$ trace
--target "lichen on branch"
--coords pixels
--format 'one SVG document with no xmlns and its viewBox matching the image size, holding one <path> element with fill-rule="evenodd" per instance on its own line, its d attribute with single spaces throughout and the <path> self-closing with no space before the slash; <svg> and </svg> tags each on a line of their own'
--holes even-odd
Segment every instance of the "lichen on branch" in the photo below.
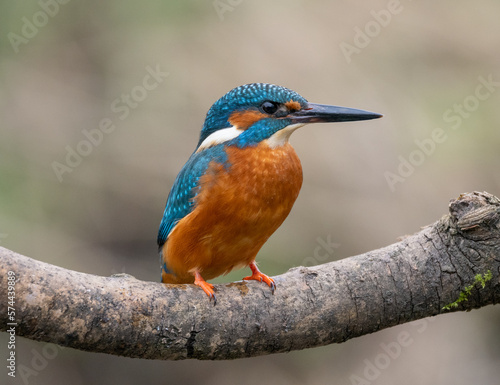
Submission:
<svg viewBox="0 0 500 385">
<path fill-rule="evenodd" d="M 273 296 L 268 287 L 257 282 L 239 282 L 223 285 L 215 285 L 219 299 L 217 306 L 211 305 L 202 291 L 193 285 L 169 285 L 140 281 L 128 275 L 103 277 L 71 271 L 26 257 L 0 246 L 0 298 L 7 298 L 8 271 L 14 271 L 16 278 L 16 335 L 87 351 L 148 359 L 176 360 L 189 358 L 219 360 L 249 357 L 315 347 L 341 342 L 399 324 L 452 311 L 463 311 L 498 303 L 500 299 L 500 201 L 491 194 L 475 192 L 461 195 L 449 204 L 449 214 L 429 226 L 397 243 L 353 257 L 313 267 L 296 267 L 274 278 L 278 287 Z M 6 301 L 0 301 L 0 331 L 5 331 L 8 323 Z"/>
</svg>

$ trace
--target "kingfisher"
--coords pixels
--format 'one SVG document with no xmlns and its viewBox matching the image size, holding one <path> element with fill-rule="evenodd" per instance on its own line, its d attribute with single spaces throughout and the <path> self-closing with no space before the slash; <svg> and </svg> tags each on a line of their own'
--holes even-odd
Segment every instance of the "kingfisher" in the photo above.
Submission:
<svg viewBox="0 0 500 385">
<path fill-rule="evenodd" d="M 273 293 L 276 287 L 274 279 L 261 272 L 255 261 L 258 252 L 271 235 L 275 232 L 289 214 L 301 188 L 303 178 L 300 160 L 289 142 L 290 135 L 299 128 L 310 123 L 344 122 L 380 118 L 381 114 L 350 108 L 310 103 L 299 94 L 285 87 L 263 83 L 251 83 L 234 88 L 214 103 L 207 113 L 196 148 L 177 176 L 168 196 L 157 239 L 159 248 L 162 282 L 176 284 L 195 283 L 216 303 L 215 287 L 206 281 L 227 273 L 236 268 L 249 267 L 252 274 L 242 279 L 260 281 L 268 285 Z"/>
</svg>

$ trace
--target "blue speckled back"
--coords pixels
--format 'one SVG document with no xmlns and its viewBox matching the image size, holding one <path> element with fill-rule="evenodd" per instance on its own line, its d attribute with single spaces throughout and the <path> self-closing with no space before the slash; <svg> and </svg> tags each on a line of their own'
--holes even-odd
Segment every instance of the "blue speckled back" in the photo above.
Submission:
<svg viewBox="0 0 500 385">
<path fill-rule="evenodd" d="M 218 145 L 205 150 L 199 153 L 193 153 L 178 175 L 172 188 L 169 194 L 157 238 L 157 242 L 160 247 L 165 243 L 168 236 L 179 220 L 189 214 L 192 210 L 194 204 L 193 199 L 198 193 L 198 183 L 200 178 L 205 172 L 210 162 L 214 161 L 218 163 L 227 164 L 227 155 L 224 150 L 222 145 Z"/>
</svg>

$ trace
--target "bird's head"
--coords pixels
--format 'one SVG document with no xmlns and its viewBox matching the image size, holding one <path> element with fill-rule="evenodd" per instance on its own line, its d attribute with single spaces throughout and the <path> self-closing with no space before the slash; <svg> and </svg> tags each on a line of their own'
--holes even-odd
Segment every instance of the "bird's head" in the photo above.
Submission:
<svg viewBox="0 0 500 385">
<path fill-rule="evenodd" d="M 350 121 L 374 119 L 383 116 L 376 113 L 349 108 L 310 103 L 299 94 L 287 88 L 271 84 L 261 83 L 253 83 L 240 86 L 230 91 L 216 102 L 212 106 L 208 112 L 201 133 L 197 149 L 199 150 L 230 141 L 234 144 L 243 147 L 256 145 L 264 140 L 268 140 L 271 146 L 278 146 L 285 143 L 294 130 L 309 123 Z"/>
</svg>

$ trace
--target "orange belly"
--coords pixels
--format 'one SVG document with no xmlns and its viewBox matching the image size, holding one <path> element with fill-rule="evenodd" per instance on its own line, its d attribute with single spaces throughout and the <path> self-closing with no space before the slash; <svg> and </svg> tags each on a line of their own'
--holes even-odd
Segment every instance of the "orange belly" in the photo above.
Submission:
<svg viewBox="0 0 500 385">
<path fill-rule="evenodd" d="M 226 169 L 224 165 L 213 162 L 209 165 L 207 172 L 200 180 L 200 193 L 195 197 L 195 209 L 180 221 L 169 235 L 162 252 L 163 260 L 172 274 L 163 273 L 162 281 L 168 283 L 190 283 L 194 281 L 193 273 L 197 271 L 207 280 L 229 272 L 236 267 L 248 266 L 255 258 L 259 250 L 276 229 L 280 226 L 289 213 L 299 193 L 302 182 L 302 171 L 300 161 L 293 148 L 288 143 L 276 148 L 271 148 L 265 143 L 261 143 L 257 147 L 239 148 L 228 147 L 227 152 L 230 166 Z"/>
</svg>

